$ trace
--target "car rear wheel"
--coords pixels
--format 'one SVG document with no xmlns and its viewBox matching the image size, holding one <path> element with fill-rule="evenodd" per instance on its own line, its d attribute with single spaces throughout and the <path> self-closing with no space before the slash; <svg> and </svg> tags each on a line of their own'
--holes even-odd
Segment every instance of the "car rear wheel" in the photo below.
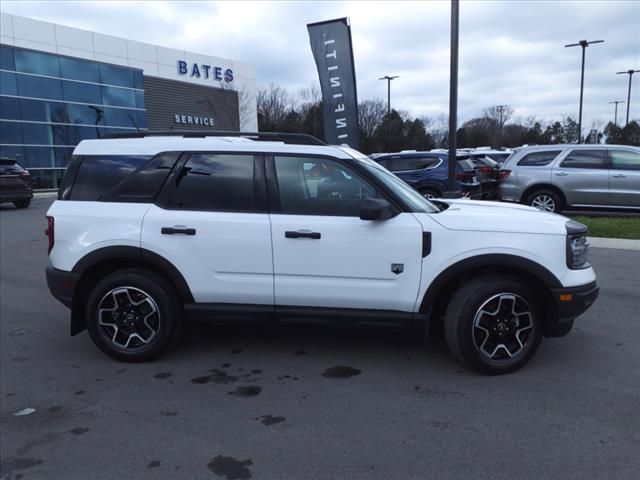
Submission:
<svg viewBox="0 0 640 480">
<path fill-rule="evenodd" d="M 21 209 L 29 207 L 31 200 L 29 199 L 24 199 L 26 200 L 22 200 L 13 202 L 16 208 Z"/>
<path fill-rule="evenodd" d="M 161 354 L 180 333 L 182 325 L 181 310 L 176 296 L 173 290 L 162 278 L 151 272 L 140 270 L 125 270 L 112 273 L 97 283 L 89 295 L 86 314 L 87 328 L 92 339 L 99 348 L 108 355 L 121 361 L 138 362 L 150 360 Z"/>
<path fill-rule="evenodd" d="M 447 308 L 445 316 L 445 334 L 449 347 L 454 355 L 461 363 L 478 372 L 491 375 L 508 373 L 519 369 L 529 361 L 538 348 L 542 338 L 541 314 L 534 294 L 528 287 L 517 280 L 509 277 L 496 275 L 489 275 L 474 278 L 461 287 L 453 296 Z"/>
<path fill-rule="evenodd" d="M 564 207 L 564 202 L 560 195 L 554 191 L 550 190 L 539 190 L 530 194 L 527 198 L 526 203 L 529 205 L 544 211 L 556 213 L 560 212 Z"/>
</svg>

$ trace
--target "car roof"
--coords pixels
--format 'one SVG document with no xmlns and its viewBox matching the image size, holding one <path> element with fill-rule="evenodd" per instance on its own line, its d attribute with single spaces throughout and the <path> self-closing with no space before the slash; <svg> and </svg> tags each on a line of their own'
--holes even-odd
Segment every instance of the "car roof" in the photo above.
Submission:
<svg viewBox="0 0 640 480">
<path fill-rule="evenodd" d="M 290 144 L 278 141 L 256 141 L 242 137 L 189 137 L 163 136 L 154 136 L 139 138 L 119 138 L 83 140 L 75 148 L 74 155 L 155 155 L 162 152 L 173 151 L 206 151 L 229 152 L 281 153 L 311 155 L 322 155 L 345 159 L 356 158 L 353 154 L 347 153 L 348 149 L 341 146 L 327 145 L 310 145 Z"/>
<path fill-rule="evenodd" d="M 615 148 L 629 148 L 634 150 L 638 150 L 638 147 L 634 147 L 629 145 L 609 144 L 549 144 L 545 145 L 529 145 L 515 148 L 514 150 L 521 152 L 524 151 L 549 150 L 562 150 L 570 148 L 573 149 L 606 149 L 614 147 Z"/>
</svg>

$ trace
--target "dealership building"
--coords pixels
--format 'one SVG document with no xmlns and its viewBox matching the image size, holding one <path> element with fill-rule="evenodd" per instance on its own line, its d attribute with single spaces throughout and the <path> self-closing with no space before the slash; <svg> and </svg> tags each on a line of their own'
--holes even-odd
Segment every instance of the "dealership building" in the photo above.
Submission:
<svg viewBox="0 0 640 480">
<path fill-rule="evenodd" d="M 75 146 L 80 140 L 99 138 L 107 134 L 147 130 L 230 130 L 257 131 L 256 87 L 252 66 L 242 62 L 164 47 L 2 13 L 0 31 L 0 156 L 16 160 L 31 172 L 36 189 L 56 188 Z"/>
</svg>

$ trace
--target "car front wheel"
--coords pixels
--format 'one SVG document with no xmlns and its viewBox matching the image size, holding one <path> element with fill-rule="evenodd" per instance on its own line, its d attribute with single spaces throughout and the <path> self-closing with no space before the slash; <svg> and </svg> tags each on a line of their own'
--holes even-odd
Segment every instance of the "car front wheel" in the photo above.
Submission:
<svg viewBox="0 0 640 480">
<path fill-rule="evenodd" d="M 140 362 L 150 360 L 162 353 L 181 330 L 181 310 L 173 289 L 160 277 L 151 272 L 140 270 L 126 270 L 115 272 L 100 280 L 92 290 L 88 298 L 86 315 L 88 331 L 95 344 L 108 355 L 121 361 Z"/>
<path fill-rule="evenodd" d="M 457 359 L 470 368 L 481 373 L 493 375 L 508 373 L 519 369 L 529 361 L 539 346 L 542 338 L 541 315 L 535 296 L 530 289 L 519 281 L 506 276 L 488 275 L 473 279 L 461 287 L 453 296 L 447 308 L 445 316 L 445 333 L 448 345 Z"/>
</svg>

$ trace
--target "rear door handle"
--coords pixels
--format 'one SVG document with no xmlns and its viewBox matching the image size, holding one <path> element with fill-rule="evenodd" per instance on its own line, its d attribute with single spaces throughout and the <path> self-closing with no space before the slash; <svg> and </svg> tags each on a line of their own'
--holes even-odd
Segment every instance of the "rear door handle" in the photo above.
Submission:
<svg viewBox="0 0 640 480">
<path fill-rule="evenodd" d="M 615 178 L 626 178 L 626 175 L 622 174 L 613 174 L 612 177 Z"/>
<path fill-rule="evenodd" d="M 558 176 L 567 176 L 570 175 L 566 172 L 555 172 L 555 175 Z"/>
<path fill-rule="evenodd" d="M 317 232 L 303 231 L 285 231 L 285 237 L 288 238 L 301 238 L 320 239 L 321 237 L 321 233 Z"/>
<path fill-rule="evenodd" d="M 196 235 L 196 229 L 187 227 L 161 227 L 161 233 L 167 235 L 180 234 L 189 235 L 191 236 Z"/>
</svg>

